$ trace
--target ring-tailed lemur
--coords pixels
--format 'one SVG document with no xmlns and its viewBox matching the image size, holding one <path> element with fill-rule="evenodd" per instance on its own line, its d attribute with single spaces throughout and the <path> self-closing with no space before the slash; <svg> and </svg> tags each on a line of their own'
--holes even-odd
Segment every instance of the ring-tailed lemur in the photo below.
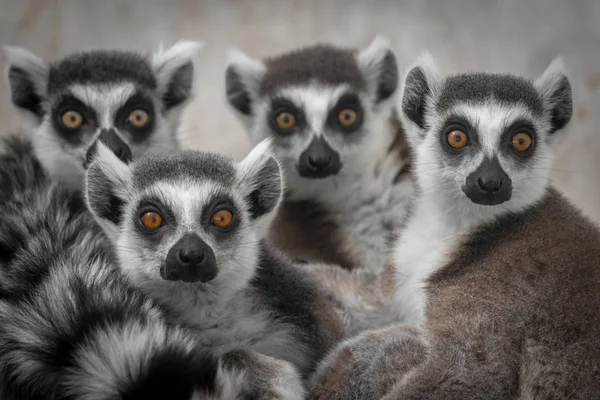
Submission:
<svg viewBox="0 0 600 400">
<path fill-rule="evenodd" d="M 96 223 L 79 194 L 39 172 L 43 169 L 31 152 L 28 141 L 10 140 L 7 144 L 6 153 L 0 156 L 0 192 L 12 195 L 0 196 L 0 324 L 0 396 L 3 400 L 22 399 L 134 399 L 163 398 L 187 400 L 194 399 L 274 398 L 300 385 L 296 370 L 285 362 L 239 349 L 220 355 L 207 347 L 197 338 L 197 332 L 173 323 L 167 310 L 130 283 L 122 273 L 110 242 Z M 13 179 L 24 168 L 28 170 L 26 176 L 35 180 L 23 188 L 23 181 Z M 298 398 L 297 393 L 293 393 L 288 398 Z"/>
<path fill-rule="evenodd" d="M 5 47 L 7 61 L 6 76 L 11 92 L 12 101 L 23 117 L 23 133 L 33 146 L 34 153 L 51 177 L 67 183 L 71 188 L 80 189 L 83 181 L 85 166 L 89 162 L 91 151 L 97 140 L 103 141 L 123 161 L 160 150 L 171 150 L 179 148 L 176 136 L 181 112 L 193 92 L 193 60 L 202 43 L 192 41 L 181 41 L 170 48 L 157 50 L 151 57 L 127 51 L 96 50 L 71 54 L 61 60 L 48 64 L 27 50 L 19 47 Z M 22 175 L 27 171 L 20 171 L 18 176 L 12 179 L 35 179 Z"/>
<path fill-rule="evenodd" d="M 381 270 L 386 259 L 390 236 L 401 220 L 402 212 L 413 190 L 412 183 L 403 173 L 408 170 L 409 158 L 404 133 L 393 109 L 398 80 L 396 56 L 384 38 L 379 36 L 367 48 L 359 50 L 326 45 L 311 46 L 261 61 L 252 59 L 238 51 L 234 52 L 225 74 L 227 99 L 245 126 L 254 145 L 267 137 L 272 138 L 276 155 L 282 163 L 286 182 L 286 199 L 271 229 L 271 239 L 286 252 L 302 260 L 336 264 L 348 269 L 363 267 L 376 271 Z"/>
<path fill-rule="evenodd" d="M 415 153 L 415 175 L 419 191 L 406 226 L 395 247 L 395 303 L 399 317 L 415 326 L 397 326 L 365 334 L 338 347 L 319 370 L 313 398 L 452 399 L 563 398 L 580 399 L 597 398 L 600 391 L 600 230 L 550 185 L 550 170 L 558 144 L 563 140 L 564 130 L 573 115 L 571 86 L 559 58 L 534 82 L 519 76 L 484 73 L 465 73 L 447 76 L 440 75 L 431 56 L 426 56 L 407 73 L 400 109 Z"/>
<path fill-rule="evenodd" d="M 126 166 L 100 143 L 97 158 L 87 172 L 85 192 L 88 204 L 98 222 L 112 238 L 124 272 L 134 284 L 167 308 L 177 320 L 195 327 L 203 344 L 218 353 L 239 348 L 289 362 L 305 377 L 312 371 L 320 357 L 344 335 L 338 316 L 312 280 L 300 269 L 262 239 L 264 229 L 271 221 L 278 208 L 283 190 L 280 168 L 265 142 L 254 148 L 240 164 L 217 154 L 186 151 L 159 156 L 145 156 Z M 290 386 L 290 395 L 302 396 L 302 387 Z"/>
</svg>

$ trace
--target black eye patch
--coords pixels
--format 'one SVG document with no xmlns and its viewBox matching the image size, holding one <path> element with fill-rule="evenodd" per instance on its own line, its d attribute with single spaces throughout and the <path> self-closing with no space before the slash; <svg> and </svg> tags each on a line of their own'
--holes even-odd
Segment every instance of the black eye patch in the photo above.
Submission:
<svg viewBox="0 0 600 400">
<path fill-rule="evenodd" d="M 533 124 L 526 119 L 518 119 L 513 122 L 504 129 L 501 139 L 501 152 L 512 155 L 515 160 L 519 162 L 523 162 L 529 158 L 533 153 L 536 146 L 537 133 Z M 526 134 L 531 140 L 530 146 L 524 151 L 516 151 L 512 143 L 513 137 L 518 134 Z"/>
<path fill-rule="evenodd" d="M 203 207 L 201 215 L 201 223 L 206 231 L 214 235 L 217 240 L 225 240 L 230 237 L 232 233 L 236 230 L 239 225 L 241 217 L 240 212 L 231 198 L 224 194 L 217 194 Z M 226 226 L 220 226 L 216 222 L 216 218 L 222 217 L 220 211 L 224 211 L 231 216 L 231 219 Z"/>
<path fill-rule="evenodd" d="M 64 140 L 73 145 L 78 145 L 82 144 L 82 138 L 81 133 L 88 129 L 92 129 L 96 122 L 96 112 L 76 97 L 69 93 L 61 95 L 52 108 L 52 124 L 55 130 L 60 136 Z M 81 125 L 77 128 L 73 129 L 69 128 L 64 124 L 62 119 L 63 115 L 69 111 L 73 111 L 81 115 L 82 119 Z"/>
<path fill-rule="evenodd" d="M 121 107 L 118 110 L 115 117 L 115 125 L 121 130 L 125 130 L 130 132 L 132 142 L 137 143 L 144 141 L 153 131 L 155 126 L 155 110 L 154 105 L 150 97 L 141 92 L 137 92 L 129 98 L 125 104 Z M 148 117 L 144 125 L 139 127 L 132 123 L 130 117 L 136 110 L 139 110 Z"/>
<path fill-rule="evenodd" d="M 276 98 L 271 101 L 270 111 L 268 114 L 268 120 L 270 128 L 275 132 L 281 135 L 285 135 L 296 132 L 304 126 L 305 120 L 303 111 L 291 101 L 283 98 Z M 293 121 L 292 127 L 284 128 L 281 126 L 281 122 L 286 122 L 290 121 L 290 117 Z M 290 115 L 283 118 L 283 120 L 278 121 L 278 117 L 285 113 L 289 113 Z"/>
<path fill-rule="evenodd" d="M 348 133 L 353 132 L 362 126 L 364 111 L 359 98 L 356 94 L 350 93 L 346 93 L 339 98 L 336 104 L 329 113 L 327 120 L 330 127 Z M 349 110 L 352 117 L 351 123 L 347 124 L 344 124 L 344 118 L 348 116 L 343 115 L 345 110 Z"/>
<path fill-rule="evenodd" d="M 175 215 L 170 208 L 164 204 L 161 200 L 155 197 L 150 197 L 140 201 L 135 209 L 135 211 L 132 215 L 132 223 L 140 237 L 147 241 L 150 244 L 154 246 L 158 245 L 163 238 L 176 227 L 177 221 Z M 157 213 L 162 219 L 162 227 L 153 231 L 149 231 L 142 223 L 142 216 L 148 212 Z"/>
</svg>

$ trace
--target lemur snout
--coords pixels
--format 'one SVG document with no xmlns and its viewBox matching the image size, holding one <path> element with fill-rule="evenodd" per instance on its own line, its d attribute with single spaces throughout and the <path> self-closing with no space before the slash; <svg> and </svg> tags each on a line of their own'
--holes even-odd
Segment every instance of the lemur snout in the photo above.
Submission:
<svg viewBox="0 0 600 400">
<path fill-rule="evenodd" d="M 125 163 L 129 163 L 132 158 L 132 153 L 130 148 L 117 134 L 114 130 L 103 129 L 101 132 L 98 140 L 105 144 L 119 159 Z"/>
<path fill-rule="evenodd" d="M 315 137 L 305 151 L 300 156 L 297 168 L 300 176 L 308 178 L 314 178 L 318 179 L 327 177 L 338 173 L 342 166 L 339 155 L 336 151 L 332 149 L 326 141 L 321 137 Z"/>
<path fill-rule="evenodd" d="M 512 183 L 510 178 L 503 169 L 498 160 L 497 157 L 491 158 L 486 157 L 478 168 L 466 178 L 466 184 L 463 188 L 463 191 L 471 201 L 477 204 L 486 205 L 497 205 L 510 200 L 512 193 Z"/>
<path fill-rule="evenodd" d="M 200 282 L 205 283 L 215 278 L 218 273 L 214 252 L 204 241 L 194 234 L 190 234 L 181 238 L 170 250 L 167 255 L 164 268 L 161 268 L 160 272 L 163 279 L 167 280 L 189 282 Z"/>
</svg>

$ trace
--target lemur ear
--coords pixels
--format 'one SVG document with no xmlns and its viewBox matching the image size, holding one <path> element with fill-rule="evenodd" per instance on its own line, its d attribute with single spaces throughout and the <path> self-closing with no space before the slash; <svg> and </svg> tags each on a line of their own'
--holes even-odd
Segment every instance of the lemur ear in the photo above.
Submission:
<svg viewBox="0 0 600 400">
<path fill-rule="evenodd" d="M 402 95 L 400 101 L 401 114 L 407 127 L 413 126 L 417 129 L 406 129 L 410 132 L 417 131 L 420 138 L 424 137 L 424 132 L 427 128 L 426 118 L 429 108 L 433 106 L 432 101 L 435 86 L 438 74 L 436 63 L 430 54 L 425 50 L 408 69 L 402 84 Z"/>
<path fill-rule="evenodd" d="M 193 41 L 180 41 L 171 47 L 165 50 L 161 48 L 153 54 L 151 61 L 151 65 L 157 79 L 158 91 L 162 97 L 166 110 L 181 105 L 190 99 L 193 91 L 194 71 L 194 60 L 200 49 L 205 45 L 201 42 Z"/>
<path fill-rule="evenodd" d="M 553 60 L 541 76 L 535 81 L 535 85 L 542 97 L 545 108 L 549 114 L 550 120 L 550 134 L 554 133 L 564 128 L 570 122 L 573 112 L 573 106 L 572 91 L 563 58 L 559 57 Z"/>
<path fill-rule="evenodd" d="M 11 99 L 14 105 L 22 110 L 32 114 L 39 120 L 43 116 L 42 101 L 46 94 L 49 71 L 49 65 L 36 55 L 22 47 L 10 46 L 5 46 L 4 50 L 7 67 L 5 73 L 6 80 L 11 92 Z"/>
<path fill-rule="evenodd" d="M 262 62 L 251 58 L 244 53 L 238 50 L 232 50 L 229 54 L 229 62 L 226 68 L 225 77 L 226 98 L 229 104 L 239 113 L 243 116 L 250 116 L 253 112 L 253 103 L 258 98 L 259 86 L 265 71 L 265 67 Z"/>
<path fill-rule="evenodd" d="M 101 142 L 97 141 L 95 145 L 96 153 L 91 164 L 87 170 L 85 180 L 85 195 L 87 206 L 101 226 L 110 234 L 115 234 L 118 230 L 118 226 L 123 217 L 124 210 L 123 210 L 127 197 L 127 190 L 129 183 L 131 173 L 127 165 L 122 162 L 118 157 Z"/>
<path fill-rule="evenodd" d="M 265 139 L 256 145 L 239 165 L 238 170 L 239 176 L 238 181 L 244 192 L 249 205 L 250 213 L 252 219 L 256 219 L 274 211 L 281 201 L 283 190 L 283 181 L 281 169 L 278 161 L 273 156 L 271 139 Z"/>
<path fill-rule="evenodd" d="M 391 97 L 397 90 L 399 78 L 396 56 L 390 46 L 388 39 L 382 36 L 377 36 L 367 48 L 359 52 L 357 59 L 358 65 L 367 81 L 375 90 L 376 97 L 375 102 L 378 103 Z"/>
</svg>

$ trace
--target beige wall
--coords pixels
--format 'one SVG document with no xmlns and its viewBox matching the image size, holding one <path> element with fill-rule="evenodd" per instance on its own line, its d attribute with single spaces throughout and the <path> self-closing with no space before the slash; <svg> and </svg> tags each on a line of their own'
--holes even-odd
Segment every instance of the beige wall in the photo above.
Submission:
<svg viewBox="0 0 600 400">
<path fill-rule="evenodd" d="M 0 0 L 0 44 L 16 44 L 25 46 L 47 59 L 54 59 L 71 51 L 102 47 L 115 47 L 147 51 L 155 47 L 159 41 L 170 44 L 180 38 L 198 39 L 208 43 L 200 55 L 196 98 L 187 110 L 181 134 L 188 146 L 219 151 L 239 158 L 248 150 L 249 144 L 240 125 L 227 108 L 224 97 L 223 74 L 227 49 L 236 46 L 258 58 L 317 41 L 330 41 L 343 45 L 365 45 L 378 33 L 388 36 L 398 53 L 401 65 L 409 62 L 421 48 L 428 48 L 448 70 L 467 69 L 483 69 L 499 72 L 515 72 L 536 76 L 557 53 L 564 55 L 573 75 L 576 103 L 576 113 L 569 138 L 564 144 L 553 175 L 553 181 L 590 215 L 600 222 L 600 133 L 596 131 L 600 122 L 600 2 L 596 0 L 515 0 L 496 1 L 476 0 L 379 0 L 364 1 L 342 0 L 237 0 L 168 1 L 152 0 Z M 0 118 L 3 123 L 0 134 L 7 134 L 19 126 L 4 84 L 0 90 Z"/>
</svg>

